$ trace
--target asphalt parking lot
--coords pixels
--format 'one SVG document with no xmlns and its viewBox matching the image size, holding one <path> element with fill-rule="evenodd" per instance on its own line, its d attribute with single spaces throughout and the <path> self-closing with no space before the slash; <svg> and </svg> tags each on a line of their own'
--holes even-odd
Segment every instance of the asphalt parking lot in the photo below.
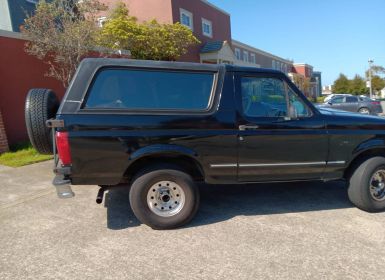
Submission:
<svg viewBox="0 0 385 280">
<path fill-rule="evenodd" d="M 369 214 L 354 208 L 348 200 L 343 182 L 326 183 L 308 183 L 230 186 L 201 186 L 202 193 L 200 210 L 191 224 L 182 229 L 167 231 L 155 231 L 137 221 L 129 208 L 127 188 L 118 188 L 108 191 L 103 205 L 96 205 L 95 200 L 97 186 L 75 186 L 76 198 L 60 201 L 50 183 L 52 178 L 50 161 L 16 169 L 0 167 L 0 174 L 0 241 L 0 279 L 383 279 L 385 272 L 385 213 Z"/>
</svg>

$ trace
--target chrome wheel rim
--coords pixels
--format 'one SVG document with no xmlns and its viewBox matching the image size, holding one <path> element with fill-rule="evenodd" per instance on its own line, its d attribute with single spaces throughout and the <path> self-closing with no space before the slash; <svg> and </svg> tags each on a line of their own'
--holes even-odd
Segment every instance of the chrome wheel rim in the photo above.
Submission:
<svg viewBox="0 0 385 280">
<path fill-rule="evenodd" d="M 372 176 L 370 180 L 370 193 L 372 198 L 377 201 L 384 201 L 385 199 L 385 170 L 381 169 L 382 170 L 377 170 Z"/>
<path fill-rule="evenodd" d="M 370 113 L 368 109 L 361 109 L 358 111 L 362 114 L 369 114 Z"/>
<path fill-rule="evenodd" d="M 166 217 L 170 217 L 175 215 L 179 213 L 182 209 L 185 203 L 185 194 L 182 188 L 177 183 L 170 181 L 159 181 L 150 188 L 147 195 L 147 203 L 150 210 L 154 213 L 159 216 Z"/>
</svg>

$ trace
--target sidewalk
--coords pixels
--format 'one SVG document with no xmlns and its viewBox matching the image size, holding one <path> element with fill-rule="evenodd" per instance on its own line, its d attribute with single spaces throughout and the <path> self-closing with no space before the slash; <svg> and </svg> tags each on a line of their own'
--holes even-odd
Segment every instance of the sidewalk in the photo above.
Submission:
<svg viewBox="0 0 385 280">
<path fill-rule="evenodd" d="M 17 204 L 50 193 L 55 193 L 55 190 L 52 186 L 53 173 L 48 171 L 52 170 L 53 165 L 52 161 L 48 161 L 17 168 L 14 168 L 0 165 L 0 190 L 2 195 L 0 197 L 0 210 L 8 207 L 8 206 Z"/>
<path fill-rule="evenodd" d="M 0 279 L 104 279 L 254 279 L 382 279 L 385 274 L 385 256 L 383 252 L 385 245 L 385 213 L 370 214 L 357 209 L 348 201 L 345 184 L 338 182 L 324 183 L 315 182 L 280 184 L 201 186 L 201 205 L 195 219 L 187 226 L 178 230 L 155 231 L 139 223 L 130 209 L 127 187 L 112 189 L 107 193 L 103 205 L 95 204 L 97 186 L 74 186 L 75 198 L 59 200 L 52 185 L 52 162 L 44 162 L 20 168 L 3 169 L 0 173 Z"/>
</svg>

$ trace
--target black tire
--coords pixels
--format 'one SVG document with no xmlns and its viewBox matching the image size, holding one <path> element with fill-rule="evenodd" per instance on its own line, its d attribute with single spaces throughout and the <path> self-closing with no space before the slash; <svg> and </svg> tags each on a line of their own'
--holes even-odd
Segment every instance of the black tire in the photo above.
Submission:
<svg viewBox="0 0 385 280">
<path fill-rule="evenodd" d="M 39 153 L 44 154 L 53 154 L 52 135 L 51 129 L 46 126 L 46 121 L 49 119 L 54 118 L 59 107 L 60 103 L 57 97 L 53 91 L 48 89 L 31 89 L 28 93 L 26 98 L 25 105 L 25 120 L 28 134 L 30 141 L 33 146 Z"/>
<path fill-rule="evenodd" d="M 377 212 L 385 210 L 385 199 L 381 201 L 374 199 L 370 191 L 370 182 L 373 175 L 379 170 L 385 170 L 385 158 L 379 156 L 370 158 L 362 162 L 356 169 L 353 173 L 350 179 L 348 191 L 348 195 L 351 202 L 359 208 L 366 211 L 371 212 Z"/>
<path fill-rule="evenodd" d="M 131 186 L 129 197 L 131 207 L 136 217 L 143 223 L 154 229 L 160 230 L 163 229 L 171 229 L 183 226 L 192 220 L 198 210 L 200 198 L 199 191 L 191 177 L 191 176 L 184 172 L 174 169 L 162 169 L 156 168 L 141 172 L 134 180 Z M 166 217 L 158 215 L 151 210 L 149 205 L 147 202 L 148 195 L 154 185 L 163 181 L 168 181 L 176 183 L 183 191 L 185 197 L 183 206 L 179 212 L 172 216 Z"/>
</svg>

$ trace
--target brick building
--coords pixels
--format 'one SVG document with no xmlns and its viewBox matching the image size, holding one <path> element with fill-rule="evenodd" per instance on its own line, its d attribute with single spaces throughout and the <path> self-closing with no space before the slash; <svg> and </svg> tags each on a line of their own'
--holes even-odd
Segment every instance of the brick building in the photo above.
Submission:
<svg viewBox="0 0 385 280">
<path fill-rule="evenodd" d="M 148 21 L 154 19 L 161 23 L 174 23 L 179 22 L 188 27 L 201 42 L 201 44 L 190 48 L 187 54 L 180 58 L 181 61 L 186 61 L 199 62 L 203 61 L 210 62 L 217 62 L 211 57 L 207 55 L 207 51 L 203 57 L 201 51 L 207 44 L 220 43 L 226 47 L 226 44 L 231 47 L 231 32 L 230 15 L 221 9 L 204 0 L 122 0 L 129 9 L 130 15 L 134 16 L 140 21 Z M 113 7 L 117 0 L 99 0 L 110 7 Z M 101 15 L 101 20 L 105 20 L 107 13 Z"/>
<path fill-rule="evenodd" d="M 289 60 L 285 59 L 262 50 L 256 48 L 241 42 L 232 39 L 232 43 L 234 48 L 235 59 L 235 63 L 239 65 L 250 66 L 275 69 L 283 72 L 287 74 L 287 73 L 291 72 L 293 66 L 293 62 Z"/>
<path fill-rule="evenodd" d="M 206 63 L 224 63 L 235 64 L 243 66 L 270 68 L 278 70 L 288 74 L 294 83 L 309 97 L 313 97 L 320 96 L 321 80 L 321 73 L 317 71 L 317 77 L 313 77 L 313 66 L 306 64 L 295 64 L 291 61 L 259 49 L 231 38 L 231 22 L 230 15 L 226 12 L 205 0 L 123 0 L 129 10 L 131 15 L 136 17 L 140 21 L 146 21 L 155 19 L 163 23 L 174 23 L 179 22 L 191 29 L 194 34 L 201 42 L 201 44 L 190 48 L 189 52 L 180 59 L 182 61 L 188 61 Z M 100 0 L 111 8 L 117 0 Z M 107 14 L 102 14 L 100 21 L 106 20 Z"/>
</svg>

